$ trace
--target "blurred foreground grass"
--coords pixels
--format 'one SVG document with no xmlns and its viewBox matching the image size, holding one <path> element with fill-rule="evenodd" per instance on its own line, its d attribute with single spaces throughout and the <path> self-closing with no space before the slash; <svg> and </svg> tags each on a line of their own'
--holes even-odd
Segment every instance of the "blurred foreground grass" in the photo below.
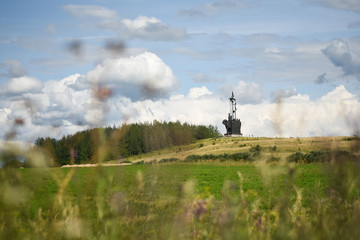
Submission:
<svg viewBox="0 0 360 240">
<path fill-rule="evenodd" d="M 0 239 L 241 239 L 356 239 L 360 234 L 358 223 L 360 219 L 360 200 L 359 164 L 342 159 L 328 163 L 300 164 L 242 164 L 176 163 L 152 165 L 138 165 L 114 167 L 65 168 L 0 169 Z"/>
</svg>

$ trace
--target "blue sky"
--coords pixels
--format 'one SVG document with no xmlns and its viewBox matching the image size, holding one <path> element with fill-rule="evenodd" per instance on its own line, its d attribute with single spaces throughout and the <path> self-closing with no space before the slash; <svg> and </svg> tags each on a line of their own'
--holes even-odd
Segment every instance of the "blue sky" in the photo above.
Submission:
<svg viewBox="0 0 360 240">
<path fill-rule="evenodd" d="M 190 1 L 147 1 L 143 0 L 121 1 L 104 0 L 90 1 L 14 1 L 3 2 L 0 11 L 0 125 L 10 131 L 14 128 L 14 119 L 21 118 L 26 120 L 24 125 L 16 128 L 18 139 L 31 141 L 38 136 L 50 135 L 56 137 L 89 127 L 112 124 L 158 120 L 173 121 L 179 120 L 199 124 L 214 124 L 224 131 L 221 120 L 227 116 L 227 99 L 233 90 L 238 100 L 240 117 L 243 123 L 244 135 L 274 136 L 350 135 L 359 130 L 355 119 L 359 116 L 360 70 L 360 2 L 356 0 L 276 0 L 272 1 L 258 0 L 252 1 L 236 0 Z M 96 92 L 111 89 L 112 94 L 103 99 L 94 98 Z M 279 112 L 279 98 L 282 104 Z"/>
</svg>

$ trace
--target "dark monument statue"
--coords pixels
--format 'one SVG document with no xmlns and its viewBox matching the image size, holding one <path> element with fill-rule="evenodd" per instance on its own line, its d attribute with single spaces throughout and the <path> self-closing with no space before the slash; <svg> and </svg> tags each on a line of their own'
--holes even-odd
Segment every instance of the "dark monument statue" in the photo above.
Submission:
<svg viewBox="0 0 360 240">
<path fill-rule="evenodd" d="M 225 125 L 226 129 L 227 132 L 226 132 L 225 136 L 240 136 L 242 135 L 241 130 L 241 123 L 240 119 L 237 119 L 236 116 L 236 109 L 237 111 L 236 104 L 236 99 L 234 98 L 234 94 L 232 91 L 232 95 L 230 99 L 229 97 L 230 103 L 230 112 L 228 115 L 228 120 L 225 119 L 221 122 Z"/>
</svg>

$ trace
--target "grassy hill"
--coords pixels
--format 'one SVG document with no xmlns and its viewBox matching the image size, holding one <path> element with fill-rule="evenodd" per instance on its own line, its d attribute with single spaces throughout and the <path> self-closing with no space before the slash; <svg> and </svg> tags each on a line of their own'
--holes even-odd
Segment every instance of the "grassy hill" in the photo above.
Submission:
<svg viewBox="0 0 360 240">
<path fill-rule="evenodd" d="M 239 153 L 249 151 L 252 147 L 260 146 L 263 154 L 261 159 L 267 159 L 272 156 L 272 157 L 277 158 L 281 161 L 285 161 L 288 156 L 296 152 L 302 152 L 306 153 L 312 151 L 350 151 L 356 151 L 356 155 L 360 153 L 357 147 L 358 142 L 356 137 L 322 137 L 300 138 L 263 138 L 241 137 L 223 137 L 221 138 L 200 140 L 188 145 L 181 146 L 177 146 L 160 150 L 145 154 L 136 155 L 126 159 L 132 162 L 145 161 L 143 162 L 156 161 L 163 159 L 177 158 L 175 159 L 183 160 L 187 157 L 193 155 L 200 155 L 211 154 L 215 155 Z M 113 163 L 124 161 L 123 160 L 109 161 Z"/>
</svg>

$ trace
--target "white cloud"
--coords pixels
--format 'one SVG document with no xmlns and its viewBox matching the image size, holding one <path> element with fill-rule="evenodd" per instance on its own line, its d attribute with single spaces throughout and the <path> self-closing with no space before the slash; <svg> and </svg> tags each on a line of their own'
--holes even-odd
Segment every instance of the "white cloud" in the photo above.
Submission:
<svg viewBox="0 0 360 240">
<path fill-rule="evenodd" d="M 280 103 L 264 102 L 257 104 L 238 104 L 238 116 L 241 120 L 243 124 L 242 131 L 245 135 L 264 136 L 270 137 L 281 136 L 285 137 L 308 136 L 350 136 L 359 130 L 352 124 L 360 112 L 356 109 L 360 109 L 360 103 L 358 98 L 347 91 L 344 86 L 340 85 L 332 91 L 317 100 L 311 100 L 309 96 L 297 94 L 287 98 L 283 98 Z M 166 121 L 179 121 L 197 124 L 210 124 L 218 126 L 220 132 L 225 132 L 225 127 L 220 123 L 227 117 L 228 109 L 228 103 L 227 96 L 210 93 L 197 95 L 192 93 L 206 90 L 206 87 L 190 89 L 188 95 L 181 95 L 177 94 L 171 98 L 153 101 L 151 100 L 131 102 L 129 99 L 116 101 L 111 107 L 112 111 L 119 111 L 122 109 L 127 122 L 143 122 L 155 120 Z"/>
<path fill-rule="evenodd" d="M 84 19 L 91 18 L 98 21 L 97 27 L 101 29 L 110 30 L 116 32 L 119 38 L 124 39 L 122 40 L 135 38 L 148 40 L 163 41 L 174 41 L 186 39 L 187 35 L 184 29 L 171 26 L 164 23 L 155 17 L 139 16 L 133 20 L 129 19 L 121 19 L 116 12 L 107 8 L 102 6 L 82 5 L 74 5 L 71 4 L 63 6 L 64 10 L 73 16 Z"/>
<path fill-rule="evenodd" d="M 0 93 L 4 95 L 15 95 L 32 92 L 39 92 L 41 89 L 43 85 L 41 81 L 35 78 L 30 77 L 26 76 L 22 76 L 22 77 L 13 78 L 8 81 L 8 82 L 1 85 L 0 89 Z"/>
<path fill-rule="evenodd" d="M 140 99 L 153 98 L 169 95 L 178 83 L 169 66 L 164 63 L 157 55 L 147 52 L 138 55 L 116 59 L 108 59 L 98 65 L 85 76 L 80 74 L 74 74 L 58 81 L 52 80 L 42 84 L 39 80 L 27 77 L 15 78 L 2 85 L 2 100 L 0 104 L 0 128 L 9 129 L 14 118 L 21 118 L 25 120 L 25 124 L 19 128 L 18 133 L 19 138 L 32 139 L 41 136 L 59 137 L 85 128 L 99 126 L 112 121 L 108 118 L 117 119 L 117 125 L 128 113 L 130 117 L 133 113 L 133 102 Z M 96 89 L 112 89 L 116 94 L 111 97 L 110 95 L 103 99 L 98 99 L 94 97 Z M 118 102 L 116 111 L 110 112 L 113 103 Z M 12 98 L 4 98 L 10 94 Z M 124 99 L 128 99 L 128 105 Z M 207 94 L 203 92 L 197 94 Z"/>
<path fill-rule="evenodd" d="M 293 88 L 285 89 L 279 89 L 273 92 L 272 91 L 272 96 L 274 100 L 279 100 L 279 98 L 289 98 L 293 96 L 296 96 L 297 94 L 296 88 L 292 87 Z"/>
<path fill-rule="evenodd" d="M 116 12 L 105 7 L 94 5 L 77 5 L 69 4 L 64 6 L 63 7 L 63 11 L 64 10 L 73 16 L 80 18 L 98 18 L 103 20 L 106 19 L 113 19 L 118 17 Z"/>
<path fill-rule="evenodd" d="M 212 93 L 212 92 L 208 90 L 204 85 L 203 87 L 197 88 L 192 88 L 190 89 L 188 95 L 186 95 L 190 98 L 194 98 L 194 99 L 207 95 L 211 95 Z"/>
<path fill-rule="evenodd" d="M 150 98 L 168 95 L 177 85 L 177 80 L 170 67 L 163 62 L 158 56 L 150 52 L 145 52 L 135 56 L 133 56 L 115 59 L 105 59 L 102 63 L 97 65 L 94 70 L 88 72 L 86 78 L 91 82 L 102 84 L 105 84 L 114 89 L 116 94 L 118 94 L 135 99 L 145 98 L 150 97 Z"/>
<path fill-rule="evenodd" d="M 135 38 L 150 40 L 163 41 L 175 41 L 185 39 L 187 38 L 187 34 L 183 29 L 175 27 L 170 26 L 164 23 L 158 19 L 154 17 L 140 16 L 139 16 L 133 20 L 129 19 L 123 19 L 120 21 L 115 20 L 107 21 L 102 22 L 99 26 L 102 28 L 107 29 L 113 30 L 118 33 L 119 37 L 124 39 Z"/>
<path fill-rule="evenodd" d="M 264 101 L 264 97 L 263 90 L 259 84 L 252 82 L 248 82 L 240 81 L 236 83 L 229 83 L 222 86 L 219 90 L 222 96 L 226 96 L 226 97 L 230 96 L 232 90 L 234 93 L 238 103 L 243 104 L 256 104 L 260 103 Z"/>
<path fill-rule="evenodd" d="M 350 45 L 349 47 L 349 43 L 341 39 L 335 39 L 331 41 L 329 46 L 322 50 L 322 52 L 335 66 L 340 67 L 345 76 L 355 76 L 360 81 L 360 48 L 356 47 L 352 49 Z"/>
<path fill-rule="evenodd" d="M 42 93 L 32 94 L 27 95 L 34 105 L 34 109 L 29 109 L 29 105 L 20 100 L 9 100 L 5 107 L 4 102 L 0 106 L 0 128 L 9 129 L 15 117 L 22 117 L 26 123 L 17 130 L 18 138 L 32 141 L 39 136 L 45 136 L 58 137 L 79 131 L 91 126 L 120 124 L 126 122 L 143 122 L 155 120 L 164 121 L 178 121 L 196 124 L 211 124 L 217 126 L 221 132 L 225 132 L 225 128 L 221 123 L 228 115 L 228 98 L 230 93 L 213 93 L 205 87 L 193 88 L 185 95 L 174 93 L 169 98 L 140 100 L 135 100 L 119 95 L 115 95 L 106 103 L 100 104 L 92 99 L 90 90 L 76 90 L 70 87 L 81 75 L 74 75 L 59 81 L 47 83 Z M 268 102 L 263 100 L 257 103 L 241 103 L 241 94 L 238 90 L 234 92 L 238 102 L 238 116 L 242 122 L 242 131 L 244 135 L 263 136 L 271 137 L 278 136 L 288 137 L 305 136 L 330 136 L 351 135 L 360 131 L 357 122 L 359 114 L 360 102 L 357 96 L 350 93 L 342 84 L 317 100 L 311 100 L 309 96 L 298 94 L 290 94 L 279 102 Z M 245 87 L 249 90 L 249 86 L 257 88 L 256 84 L 240 82 L 236 86 Z"/>
<path fill-rule="evenodd" d="M 11 110 L 6 108 L 2 108 L 4 109 L 0 109 L 0 126 L 3 126 L 9 123 L 9 117 L 11 113 Z"/>
<path fill-rule="evenodd" d="M 0 75 L 3 75 L 7 77 L 13 78 L 17 77 L 21 77 L 27 74 L 27 72 L 23 65 L 18 61 L 16 60 L 6 60 L 1 63 L 1 67 L 5 68 L 7 72 Z"/>
</svg>

